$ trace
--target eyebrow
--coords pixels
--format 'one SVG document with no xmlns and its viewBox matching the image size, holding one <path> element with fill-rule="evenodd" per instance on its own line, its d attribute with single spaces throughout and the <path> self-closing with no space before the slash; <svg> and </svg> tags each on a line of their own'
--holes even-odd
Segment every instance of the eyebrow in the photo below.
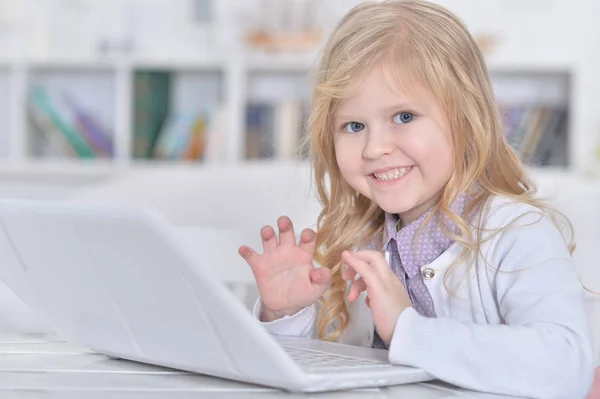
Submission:
<svg viewBox="0 0 600 399">
<path fill-rule="evenodd" d="M 416 110 L 417 106 L 413 103 L 405 102 L 403 102 L 383 109 L 382 112 L 386 114 L 393 112 L 406 111 L 410 110 L 412 111 Z M 346 115 L 336 115 L 335 118 L 336 120 L 347 119 L 351 120 L 356 118 L 356 116 Z"/>
<path fill-rule="evenodd" d="M 403 102 L 405 103 L 400 103 L 384 109 L 384 112 L 388 113 L 390 113 L 388 112 L 413 110 L 417 108 L 417 104 L 410 102 Z"/>
</svg>

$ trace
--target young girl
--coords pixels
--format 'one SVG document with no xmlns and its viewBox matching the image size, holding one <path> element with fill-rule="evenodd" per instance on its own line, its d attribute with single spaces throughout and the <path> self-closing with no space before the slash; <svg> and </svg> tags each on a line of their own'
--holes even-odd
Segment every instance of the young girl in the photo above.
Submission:
<svg viewBox="0 0 600 399">
<path fill-rule="evenodd" d="M 350 11 L 332 33 L 322 55 L 309 123 L 311 155 L 318 192 L 323 208 L 318 220 L 318 233 L 306 228 L 297 244 L 292 223 L 286 216 L 278 220 L 279 237 L 269 225 L 262 228 L 263 255 L 244 245 L 238 250 L 252 268 L 261 297 L 254 311 L 272 334 L 311 337 L 389 349 L 389 362 L 421 368 L 439 379 L 468 389 L 539 398 L 584 398 L 590 390 L 593 372 L 593 357 L 582 286 L 571 263 L 571 244 L 561 233 L 564 219 L 535 199 L 533 189 L 518 158 L 506 142 L 485 63 L 472 37 L 458 19 L 442 7 L 416 0 L 363 3 Z"/>
</svg>

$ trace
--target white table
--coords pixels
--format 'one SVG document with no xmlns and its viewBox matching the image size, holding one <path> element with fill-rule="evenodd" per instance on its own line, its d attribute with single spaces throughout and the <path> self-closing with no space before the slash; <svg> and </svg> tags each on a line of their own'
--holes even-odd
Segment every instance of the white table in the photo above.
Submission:
<svg viewBox="0 0 600 399">
<path fill-rule="evenodd" d="M 252 385 L 121 360 L 112 360 L 103 355 L 67 343 L 51 335 L 41 336 L 2 333 L 0 337 L 0 398 L 22 399 L 26 398 L 129 399 L 139 398 L 150 399 L 227 398 L 274 398 L 293 397 L 361 399 L 374 398 L 381 399 L 385 398 L 414 399 L 499 398 L 501 397 L 457 389 L 441 383 L 427 383 L 372 389 L 303 395 Z"/>
</svg>

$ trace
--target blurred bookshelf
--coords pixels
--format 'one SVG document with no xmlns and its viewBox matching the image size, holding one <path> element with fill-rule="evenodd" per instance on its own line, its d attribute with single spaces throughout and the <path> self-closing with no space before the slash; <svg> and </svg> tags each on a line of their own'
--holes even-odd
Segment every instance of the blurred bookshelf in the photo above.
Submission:
<svg viewBox="0 0 600 399">
<path fill-rule="evenodd" d="M 298 55 L 291 58 L 270 56 L 226 59 L 222 61 L 208 60 L 146 60 L 113 62 L 41 60 L 16 66 L 17 74 L 8 67 L 0 67 L 0 108 L 5 114 L 0 120 L 0 167 L 21 165 L 33 171 L 49 167 L 88 170 L 92 173 L 133 166 L 177 164 L 236 163 L 257 160 L 291 160 L 303 158 L 299 146 L 305 128 L 310 98 L 310 78 L 315 55 L 311 54 L 298 63 Z M 568 69 L 544 70 L 511 67 L 503 69 L 490 66 L 491 76 L 509 142 L 521 153 L 528 164 L 537 167 L 568 168 L 572 98 L 572 73 Z M 26 135 L 21 146 L 11 142 L 11 129 L 20 126 L 9 121 L 20 114 Z M 242 123 L 231 123 L 231 115 L 238 115 Z M 10 92 L 14 89 L 23 91 L 19 96 Z M 24 99 L 24 106 L 19 106 L 18 98 Z M 20 85 L 18 75 L 26 76 Z"/>
<path fill-rule="evenodd" d="M 266 161 L 297 161 L 306 155 L 298 146 L 305 129 L 310 97 L 310 77 L 315 67 L 322 38 L 313 31 L 294 37 L 284 36 L 275 39 L 258 30 L 250 36 L 252 43 L 243 43 L 243 37 L 200 51 L 171 49 L 166 41 L 160 43 L 162 50 L 153 47 L 151 38 L 146 38 L 144 45 L 153 52 L 119 51 L 106 54 L 82 53 L 71 58 L 45 53 L 0 59 L 0 171 L 32 173 L 61 173 L 86 174 L 110 173 L 134 168 L 201 167 L 207 164 L 235 164 Z M 587 105 L 594 82 L 588 80 L 596 74 L 583 73 L 578 62 L 549 47 L 544 52 L 500 51 L 487 59 L 507 138 L 528 164 L 536 168 L 568 170 L 581 167 L 580 157 L 592 126 L 589 109 L 580 110 Z M 203 22 L 202 31 L 222 36 L 237 22 L 217 20 L 215 31 Z M 246 3 L 236 0 L 211 3 L 222 11 Z M 124 41 L 103 43 L 102 47 L 128 48 L 131 43 Z M 551 14 L 542 27 L 554 27 Z M 196 6 L 201 8 L 211 0 L 198 0 Z M 151 24 L 143 27 L 148 33 L 153 31 Z M 296 49 L 285 51 L 290 42 Z M 553 11 L 558 16 L 562 11 L 558 8 Z"/>
<path fill-rule="evenodd" d="M 569 137 L 571 110 L 571 74 L 566 71 L 538 71 L 534 73 L 506 71 L 492 73 L 492 83 L 499 107 L 505 134 L 508 142 L 521 156 L 524 163 L 533 167 L 543 167 L 566 168 L 570 166 L 569 157 Z"/>
<path fill-rule="evenodd" d="M 274 159 L 287 161 L 303 157 L 300 150 L 301 140 L 305 131 L 308 114 L 309 102 L 309 75 L 301 70 L 288 68 L 282 70 L 259 68 L 249 69 L 247 81 L 247 96 L 245 108 L 245 135 L 244 139 L 245 147 L 244 159 L 248 160 L 257 159 Z"/>
</svg>

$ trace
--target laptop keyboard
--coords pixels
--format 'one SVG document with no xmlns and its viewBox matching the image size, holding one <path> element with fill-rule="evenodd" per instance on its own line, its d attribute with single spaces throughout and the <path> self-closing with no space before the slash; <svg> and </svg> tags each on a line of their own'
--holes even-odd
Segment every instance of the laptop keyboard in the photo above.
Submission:
<svg viewBox="0 0 600 399">
<path fill-rule="evenodd" d="M 329 371 L 351 369 L 381 367 L 392 367 L 390 363 L 381 361 L 358 358 L 336 354 L 334 353 L 292 346 L 282 345 L 286 352 L 300 365 L 302 369 L 308 372 Z"/>
</svg>

